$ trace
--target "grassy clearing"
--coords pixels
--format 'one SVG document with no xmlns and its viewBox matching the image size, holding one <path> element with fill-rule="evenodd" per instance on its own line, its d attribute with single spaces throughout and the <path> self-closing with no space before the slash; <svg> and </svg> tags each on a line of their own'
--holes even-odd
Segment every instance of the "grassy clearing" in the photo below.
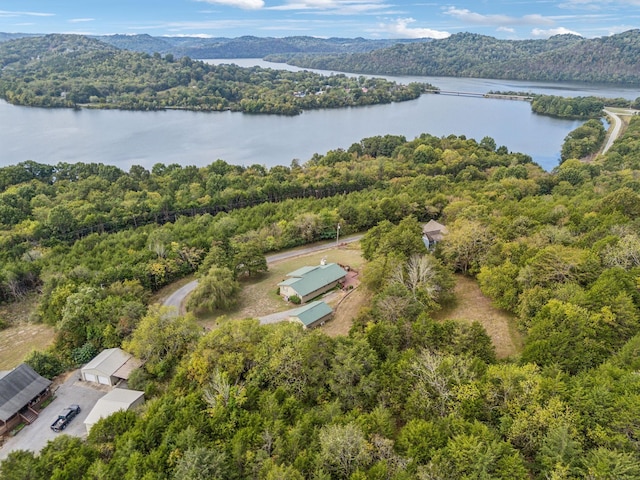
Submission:
<svg viewBox="0 0 640 480">
<path fill-rule="evenodd" d="M 363 288 L 357 288 L 349 293 L 337 307 L 333 318 L 323 326 L 321 328 L 329 337 L 346 336 L 352 325 L 354 317 L 356 316 L 362 307 L 368 305 L 371 299 L 369 293 Z"/>
<path fill-rule="evenodd" d="M 231 311 L 223 313 L 226 318 L 233 319 L 253 318 L 287 310 L 296 306 L 285 302 L 277 293 L 277 284 L 283 280 L 287 273 L 307 265 L 317 265 L 324 258 L 329 262 L 334 262 L 348 265 L 357 271 L 364 264 L 359 247 L 353 244 L 308 254 L 274 263 L 269 266 L 269 271 L 259 277 L 242 282 L 242 290 L 237 307 Z M 210 315 L 202 315 L 198 318 L 204 326 L 211 327 L 215 325 L 215 320 L 222 314 L 218 312 Z"/>
<path fill-rule="evenodd" d="M 53 328 L 45 325 L 29 323 L 28 319 L 36 306 L 37 296 L 32 296 L 18 303 L 0 306 L 0 317 L 7 321 L 10 326 L 0 331 L 0 370 L 9 370 L 20 364 L 26 356 L 34 349 L 44 349 L 53 342 Z"/>
<path fill-rule="evenodd" d="M 522 339 L 515 325 L 515 317 L 507 312 L 497 309 L 491 305 L 491 300 L 484 296 L 476 282 L 472 279 L 457 274 L 455 291 L 456 301 L 455 305 L 440 312 L 434 317 L 438 320 L 457 319 L 471 322 L 476 321 L 483 325 L 494 344 L 498 358 L 506 358 L 520 353 L 522 349 Z"/>
</svg>

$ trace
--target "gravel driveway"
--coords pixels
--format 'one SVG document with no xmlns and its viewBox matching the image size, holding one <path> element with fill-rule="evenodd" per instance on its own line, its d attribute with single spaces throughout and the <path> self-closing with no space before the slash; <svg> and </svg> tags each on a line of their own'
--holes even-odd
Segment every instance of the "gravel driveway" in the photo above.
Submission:
<svg viewBox="0 0 640 480">
<path fill-rule="evenodd" d="M 38 418 L 33 424 L 25 426 L 15 437 L 10 437 L 0 449 L 0 460 L 5 459 L 9 453 L 15 450 L 29 450 L 37 453 L 50 441 L 63 434 L 81 437 L 87 436 L 84 421 L 98 400 L 112 388 L 80 381 L 79 369 L 69 375 L 64 383 L 59 386 L 55 393 L 55 398 L 40 414 Z M 63 432 L 59 433 L 53 432 L 50 427 L 61 411 L 72 404 L 78 404 L 81 408 L 81 413 L 71 421 Z"/>
</svg>

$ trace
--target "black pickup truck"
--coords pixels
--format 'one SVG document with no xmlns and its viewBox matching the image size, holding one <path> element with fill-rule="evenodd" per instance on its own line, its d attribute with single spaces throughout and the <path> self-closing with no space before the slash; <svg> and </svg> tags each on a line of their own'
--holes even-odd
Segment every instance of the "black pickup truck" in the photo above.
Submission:
<svg viewBox="0 0 640 480">
<path fill-rule="evenodd" d="M 61 412 L 58 417 L 51 426 L 51 429 L 55 432 L 59 432 L 65 429 L 72 419 L 80 413 L 80 406 L 76 404 L 72 404 Z"/>
</svg>

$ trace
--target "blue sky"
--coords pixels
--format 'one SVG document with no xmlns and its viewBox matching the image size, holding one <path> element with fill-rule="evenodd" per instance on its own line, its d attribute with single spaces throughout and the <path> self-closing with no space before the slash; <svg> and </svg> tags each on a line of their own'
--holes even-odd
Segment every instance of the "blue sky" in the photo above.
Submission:
<svg viewBox="0 0 640 480">
<path fill-rule="evenodd" d="M 110 34 L 140 34 L 181 36 L 232 37 L 247 35 L 280 37 L 296 35 L 379 38 L 444 38 L 457 32 L 472 32 L 508 39 L 547 38 L 553 34 L 574 33 L 589 38 L 606 36 L 640 27 L 640 0 L 609 0 L 519 1 L 483 0 L 448 3 L 423 0 L 143 0 L 0 0 L 0 32 Z"/>
</svg>

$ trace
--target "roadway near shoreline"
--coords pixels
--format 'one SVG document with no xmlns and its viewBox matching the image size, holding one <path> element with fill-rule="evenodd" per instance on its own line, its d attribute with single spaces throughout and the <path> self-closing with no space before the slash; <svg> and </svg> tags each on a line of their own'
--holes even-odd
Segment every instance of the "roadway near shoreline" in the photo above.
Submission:
<svg viewBox="0 0 640 480">
<path fill-rule="evenodd" d="M 622 109 L 619 111 L 615 112 L 609 109 L 604 109 L 604 111 L 611 120 L 612 124 L 612 127 L 609 133 L 604 147 L 602 151 L 602 155 L 606 153 L 618 138 L 622 132 L 623 122 L 620 116 L 632 116 L 638 113 L 634 110 Z"/>
<path fill-rule="evenodd" d="M 266 256 L 267 264 L 270 265 L 283 260 L 289 259 L 332 248 L 336 246 L 336 241 L 331 241 L 286 251 Z M 177 315 L 185 313 L 184 302 L 187 297 L 197 286 L 199 280 L 193 280 L 180 288 L 165 298 L 162 305 L 174 309 Z M 358 241 L 363 237 L 363 233 L 346 237 L 341 240 L 340 244 L 346 244 Z M 276 318 L 288 312 L 281 312 L 278 314 L 270 315 L 263 317 L 265 323 L 273 323 Z"/>
</svg>

